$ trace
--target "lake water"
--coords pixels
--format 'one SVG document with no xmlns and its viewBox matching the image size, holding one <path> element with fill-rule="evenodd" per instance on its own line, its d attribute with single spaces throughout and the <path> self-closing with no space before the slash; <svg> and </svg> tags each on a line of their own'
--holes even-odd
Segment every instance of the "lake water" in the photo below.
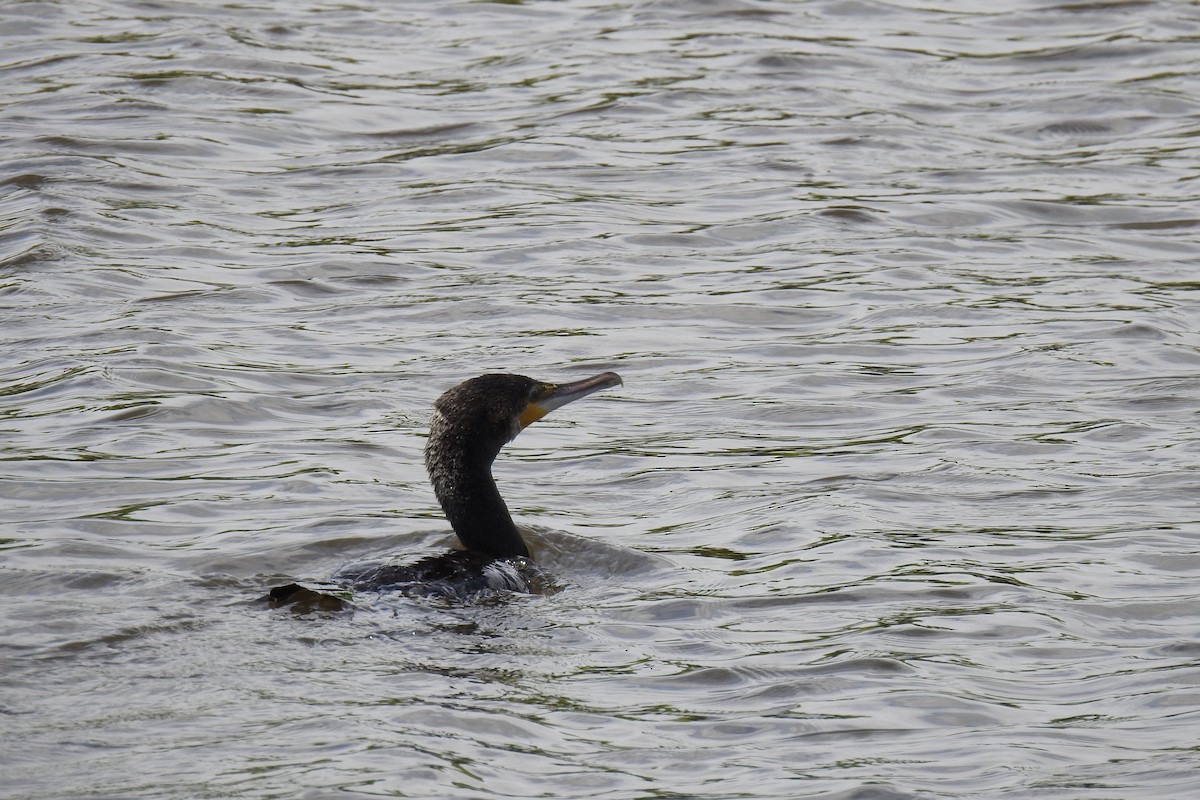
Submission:
<svg viewBox="0 0 1200 800">
<path fill-rule="evenodd" d="M 1179 800 L 1200 785 L 1200 49 L 1200 6 L 1166 0 L 549 2 L 31 2 L 0 7 L 0 430 L 0 796 L 5 798 L 413 798 Z M 347 564 L 438 553 L 448 536 L 420 458 L 432 400 L 461 379 L 495 370 L 566 380 L 615 369 L 626 384 L 554 412 L 501 453 L 496 479 L 559 592 L 462 602 L 360 593 L 351 612 L 298 614 L 253 602 L 280 582 L 324 586 Z"/>
</svg>

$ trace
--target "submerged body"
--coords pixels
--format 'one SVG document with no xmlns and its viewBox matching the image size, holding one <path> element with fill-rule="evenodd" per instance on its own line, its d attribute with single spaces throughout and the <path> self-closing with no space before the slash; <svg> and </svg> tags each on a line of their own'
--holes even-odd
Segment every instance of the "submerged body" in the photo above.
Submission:
<svg viewBox="0 0 1200 800">
<path fill-rule="evenodd" d="M 539 591 L 547 580 L 531 559 L 528 547 L 518 531 L 491 475 L 491 466 L 500 449 L 533 422 L 558 407 L 602 389 L 622 384 L 617 373 L 607 372 L 587 379 L 565 384 L 552 384 L 517 375 L 491 374 L 467 380 L 444 393 L 435 403 L 424 461 L 437 499 L 464 549 L 428 557 L 407 565 L 378 565 L 342 573 L 341 578 L 354 590 L 399 590 L 411 593 L 467 596 L 488 590 Z M 273 589 L 268 598 L 273 606 L 299 603 L 313 596 L 326 597 L 294 584 Z"/>
<path fill-rule="evenodd" d="M 372 591 L 397 590 L 409 593 L 452 596 L 468 596 L 490 591 L 540 592 L 546 590 L 549 580 L 530 558 L 523 556 L 497 558 L 472 550 L 455 550 L 422 558 L 413 563 L 373 565 L 365 569 L 344 572 L 339 576 L 353 588 Z"/>
</svg>

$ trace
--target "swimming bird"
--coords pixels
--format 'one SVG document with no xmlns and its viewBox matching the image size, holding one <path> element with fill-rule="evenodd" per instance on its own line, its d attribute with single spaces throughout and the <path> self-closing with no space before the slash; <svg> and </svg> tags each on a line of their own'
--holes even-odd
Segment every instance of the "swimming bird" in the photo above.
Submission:
<svg viewBox="0 0 1200 800">
<path fill-rule="evenodd" d="M 529 591 L 539 574 L 530 557 L 529 549 L 513 521 L 490 470 L 501 449 L 529 425 L 567 403 L 624 382 L 616 373 L 607 372 L 578 381 L 555 384 L 513 374 L 485 374 L 456 385 L 436 400 L 423 458 L 436 498 L 464 549 L 426 557 L 412 564 L 373 566 L 363 570 L 343 572 L 339 577 L 355 589 L 399 589 L 421 594 L 469 595 L 489 589 Z M 268 597 L 273 607 L 304 600 L 303 592 L 325 597 L 295 584 L 275 588 Z"/>
</svg>

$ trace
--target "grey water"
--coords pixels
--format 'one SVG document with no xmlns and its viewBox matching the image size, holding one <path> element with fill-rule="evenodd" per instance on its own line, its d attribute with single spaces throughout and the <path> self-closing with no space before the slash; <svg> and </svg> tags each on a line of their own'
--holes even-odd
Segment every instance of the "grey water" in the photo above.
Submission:
<svg viewBox="0 0 1200 800">
<path fill-rule="evenodd" d="M 756 0 L 448 2 L 13 0 L 0 5 L 0 794 L 4 798 L 713 798 L 1179 800 L 1200 784 L 1200 5 L 1166 0 Z M 495 370 L 563 381 L 615 369 L 626 384 L 556 411 L 506 447 L 496 479 L 558 592 L 461 601 L 360 594 L 349 612 L 299 614 L 254 602 L 279 582 L 327 586 L 346 564 L 438 553 L 450 537 L 420 463 L 431 402 L 459 380 Z"/>
</svg>

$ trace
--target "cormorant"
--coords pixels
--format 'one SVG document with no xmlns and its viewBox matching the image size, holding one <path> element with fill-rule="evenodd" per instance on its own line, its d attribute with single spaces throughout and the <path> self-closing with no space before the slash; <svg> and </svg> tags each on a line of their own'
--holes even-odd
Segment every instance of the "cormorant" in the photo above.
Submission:
<svg viewBox="0 0 1200 800">
<path fill-rule="evenodd" d="M 443 393 L 435 402 L 425 454 L 425 463 L 436 497 L 464 549 L 426 557 L 412 564 L 374 566 L 364 570 L 343 572 L 339 577 L 355 589 L 397 589 L 419 594 L 469 595 L 489 589 L 529 590 L 541 577 L 492 477 L 491 466 L 502 447 L 529 425 L 559 407 L 600 390 L 623 384 L 617 373 L 609 372 L 566 384 L 554 384 L 512 374 L 487 374 L 466 381 Z M 267 598 L 273 607 L 292 603 L 325 609 L 338 599 L 291 584 L 273 589 Z"/>
</svg>

